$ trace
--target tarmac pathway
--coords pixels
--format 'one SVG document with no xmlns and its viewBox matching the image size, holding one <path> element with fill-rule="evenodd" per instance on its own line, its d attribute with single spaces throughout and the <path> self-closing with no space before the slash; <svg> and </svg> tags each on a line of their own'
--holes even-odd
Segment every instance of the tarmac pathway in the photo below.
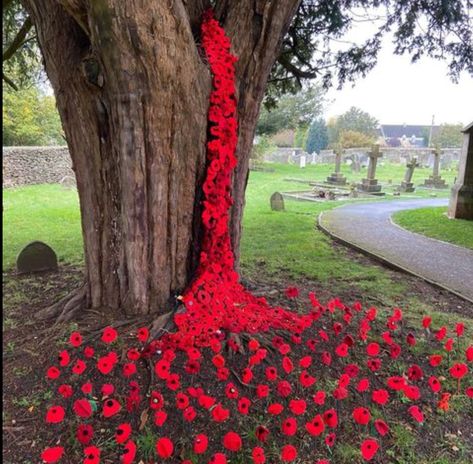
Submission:
<svg viewBox="0 0 473 464">
<path fill-rule="evenodd" d="M 418 276 L 434 284 L 452 291 L 462 297 L 473 302 L 473 250 L 468 249 L 410 232 L 392 223 L 391 215 L 397 211 L 427 207 L 444 206 L 448 205 L 448 199 L 418 199 L 410 200 L 378 201 L 379 202 L 350 204 L 321 213 L 318 219 L 319 227 L 334 238 L 350 246 L 377 258 L 388 264 Z"/>
</svg>

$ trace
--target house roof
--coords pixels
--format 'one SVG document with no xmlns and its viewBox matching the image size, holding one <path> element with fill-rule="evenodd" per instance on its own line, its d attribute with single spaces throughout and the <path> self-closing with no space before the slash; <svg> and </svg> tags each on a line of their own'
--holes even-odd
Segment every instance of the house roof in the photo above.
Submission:
<svg viewBox="0 0 473 464">
<path fill-rule="evenodd" d="M 385 138 L 401 138 L 404 136 L 408 138 L 414 136 L 417 138 L 421 138 L 428 134 L 430 130 L 431 126 L 421 125 L 398 125 L 382 124 L 380 127 L 382 133 Z M 438 126 L 433 126 L 434 131 Z"/>
</svg>

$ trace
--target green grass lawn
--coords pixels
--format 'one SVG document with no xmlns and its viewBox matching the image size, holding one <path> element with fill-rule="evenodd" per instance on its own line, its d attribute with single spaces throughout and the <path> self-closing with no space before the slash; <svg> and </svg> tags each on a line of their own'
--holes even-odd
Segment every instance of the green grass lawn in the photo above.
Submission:
<svg viewBox="0 0 473 464">
<path fill-rule="evenodd" d="M 420 298 L 406 296 L 406 287 L 400 279 L 393 280 L 391 272 L 381 267 L 355 261 L 344 247 L 334 247 L 331 240 L 315 228 L 316 218 L 319 212 L 344 204 L 340 201 L 315 203 L 285 200 L 286 210 L 282 212 L 271 212 L 269 201 L 271 194 L 276 191 L 290 191 L 311 189 L 308 185 L 283 180 L 288 177 L 322 181 L 333 171 L 333 165 L 316 165 L 301 169 L 294 165 L 271 165 L 275 172 L 251 172 L 247 190 L 243 227 L 241 267 L 245 277 L 257 279 L 263 276 L 276 280 L 279 272 L 285 281 L 307 278 L 328 290 L 334 296 L 344 291 L 362 298 L 382 299 L 387 305 L 407 304 L 411 309 L 420 314 L 430 309 Z M 81 264 L 83 259 L 81 228 L 77 192 L 73 189 L 66 189 L 59 185 L 38 185 L 4 190 L 4 207 L 3 270 L 13 269 L 17 254 L 29 241 L 40 240 L 52 245 L 62 263 Z M 386 184 L 390 178 L 393 185 L 401 183 L 404 171 L 402 166 L 385 164 L 379 167 L 379 180 Z M 418 189 L 416 193 L 408 195 L 416 197 L 427 197 L 434 193 L 439 197 L 449 196 L 449 190 L 434 191 Z M 358 180 L 365 175 L 366 169 L 356 176 L 345 165 L 343 171 L 350 181 Z M 430 174 L 429 169 L 417 169 L 415 182 L 419 182 Z M 443 175 L 451 185 L 454 172 L 448 172 Z M 399 198 L 391 195 L 388 187 L 385 199 Z"/>
<path fill-rule="evenodd" d="M 393 221 L 402 227 L 414 232 L 422 234 L 427 236 L 473 249 L 473 221 L 463 220 L 460 219 L 452 220 L 447 217 L 447 207 L 435 207 L 431 208 L 422 208 L 397 212 L 393 216 Z"/>
</svg>

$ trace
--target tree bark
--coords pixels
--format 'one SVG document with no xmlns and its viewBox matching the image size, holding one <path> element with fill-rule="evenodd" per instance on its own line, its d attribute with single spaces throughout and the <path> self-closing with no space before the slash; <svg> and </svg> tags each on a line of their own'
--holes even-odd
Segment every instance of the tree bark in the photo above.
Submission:
<svg viewBox="0 0 473 464">
<path fill-rule="evenodd" d="M 36 28 L 47 73 L 54 89 L 76 176 L 80 202 L 86 268 L 85 305 L 95 308 L 120 308 L 130 315 L 167 311 L 174 296 L 185 289 L 192 277 L 197 264 L 201 234 L 200 209 L 201 187 L 205 173 L 205 147 L 207 136 L 207 114 L 211 77 L 198 43 L 198 23 L 208 1 L 156 1 L 146 0 L 127 2 L 120 0 L 23 0 Z M 298 4 L 296 0 L 279 2 L 242 0 L 237 2 L 217 2 L 216 11 L 232 41 L 233 52 L 238 56 L 237 81 L 239 124 L 238 164 L 233 181 L 234 205 L 231 216 L 232 242 L 238 256 L 248 163 L 259 108 L 270 69 L 276 58 L 282 37 Z"/>
</svg>

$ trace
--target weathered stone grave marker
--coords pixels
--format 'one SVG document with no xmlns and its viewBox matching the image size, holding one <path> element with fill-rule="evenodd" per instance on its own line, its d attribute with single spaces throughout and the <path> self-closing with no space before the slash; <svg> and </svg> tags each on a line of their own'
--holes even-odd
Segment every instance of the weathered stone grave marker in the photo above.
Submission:
<svg viewBox="0 0 473 464">
<path fill-rule="evenodd" d="M 473 123 L 463 129 L 464 139 L 459 166 L 458 178 L 456 179 L 452 189 L 448 213 L 449 218 L 466 219 L 473 220 Z"/>
<path fill-rule="evenodd" d="M 47 271 L 56 271 L 58 268 L 57 256 L 53 249 L 46 244 L 40 241 L 34 241 L 29 244 L 22 250 L 18 256 L 16 265 L 18 274 L 33 273 Z"/>
<path fill-rule="evenodd" d="M 383 156 L 380 150 L 379 145 L 375 145 L 369 153 L 368 152 L 369 160 L 367 178 L 362 179 L 362 183 L 357 186 L 362 191 L 370 193 L 377 193 L 381 191 L 381 185 L 378 185 L 378 181 L 375 177 L 378 158 L 380 158 Z"/>
<path fill-rule="evenodd" d="M 416 157 L 415 157 L 405 166 L 407 167 L 404 179 L 401 184 L 400 191 L 403 192 L 414 192 L 415 190 L 414 184 L 412 183 L 412 179 L 415 167 L 419 167 L 419 164 Z"/>
<path fill-rule="evenodd" d="M 274 211 L 284 211 L 284 200 L 282 194 L 278 192 L 274 192 L 276 193 L 273 193 L 270 199 L 271 209 Z"/>
<path fill-rule="evenodd" d="M 433 153 L 434 155 L 433 174 L 427 179 L 425 179 L 424 186 L 428 188 L 434 188 L 441 189 L 449 187 L 441 177 L 439 173 L 440 167 L 440 159 L 441 151 L 439 147 L 436 147 Z"/>
<path fill-rule="evenodd" d="M 345 185 L 347 181 L 345 177 L 340 172 L 341 168 L 342 152 L 339 148 L 335 152 L 335 172 L 332 173 L 331 176 L 327 177 L 327 183 L 333 184 L 336 185 Z"/>
</svg>

